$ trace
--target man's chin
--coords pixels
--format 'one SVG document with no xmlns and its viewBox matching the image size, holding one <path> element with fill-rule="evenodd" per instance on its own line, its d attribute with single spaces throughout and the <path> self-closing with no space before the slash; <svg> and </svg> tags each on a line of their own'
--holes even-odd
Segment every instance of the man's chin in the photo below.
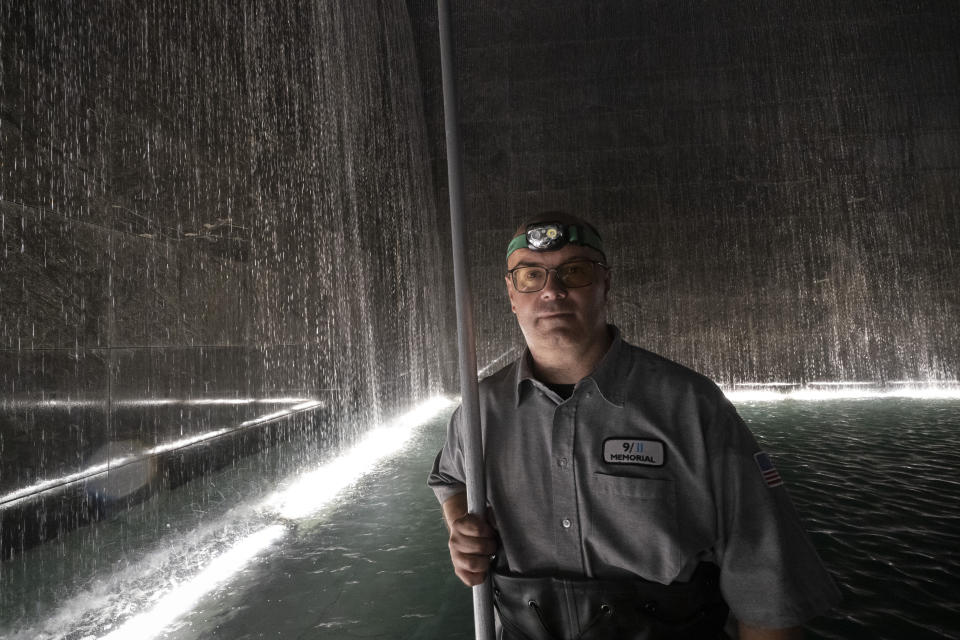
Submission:
<svg viewBox="0 0 960 640">
<path fill-rule="evenodd" d="M 539 336 L 541 341 L 559 346 L 563 345 L 578 344 L 583 338 L 584 334 L 580 326 L 575 323 L 568 317 L 565 321 L 561 319 L 547 318 L 537 324 L 536 332 Z"/>
</svg>

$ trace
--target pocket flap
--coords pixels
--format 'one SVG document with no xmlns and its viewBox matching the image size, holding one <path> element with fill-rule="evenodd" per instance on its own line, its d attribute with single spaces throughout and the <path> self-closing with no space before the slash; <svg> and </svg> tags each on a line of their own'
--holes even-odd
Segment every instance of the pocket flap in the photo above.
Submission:
<svg viewBox="0 0 960 640">
<path fill-rule="evenodd" d="M 651 499 L 661 497 L 670 496 L 673 489 L 671 480 L 665 479 L 657 479 L 617 476 L 599 473 L 594 473 L 593 480 L 597 492 L 641 499 Z"/>
</svg>

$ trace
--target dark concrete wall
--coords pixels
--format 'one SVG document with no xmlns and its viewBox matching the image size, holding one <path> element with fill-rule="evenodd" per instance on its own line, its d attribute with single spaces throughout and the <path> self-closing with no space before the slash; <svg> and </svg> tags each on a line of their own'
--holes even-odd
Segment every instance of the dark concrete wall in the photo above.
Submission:
<svg viewBox="0 0 960 640">
<path fill-rule="evenodd" d="M 468 212 L 475 222 L 471 258 L 478 296 L 480 363 L 510 356 L 520 341 L 502 288 L 503 252 L 511 232 L 525 215 L 548 208 L 566 208 L 593 218 L 606 236 L 615 270 L 612 317 L 629 339 L 724 381 L 770 381 L 950 379 L 960 374 L 958 258 L 960 191 L 960 6 L 956 2 L 796 1 L 761 2 L 626 0 L 453 3 Z M 407 0 L 416 29 L 440 210 L 447 202 L 435 2 Z"/>
<path fill-rule="evenodd" d="M 402 2 L 300 2 L 0 3 L 0 498 L 45 480 L 88 474 L 99 465 L 148 456 L 152 450 L 199 435 L 245 425 L 310 400 L 323 404 L 298 425 L 316 440 L 337 441 L 441 388 L 442 346 L 432 339 L 445 324 L 425 283 L 439 280 L 434 197 L 424 136 L 423 110 L 409 20 Z M 25 514 L 24 518 L 61 519 L 63 528 L 85 519 L 85 506 Z M 85 480 L 93 493 L 110 483 L 102 472 Z"/>
</svg>

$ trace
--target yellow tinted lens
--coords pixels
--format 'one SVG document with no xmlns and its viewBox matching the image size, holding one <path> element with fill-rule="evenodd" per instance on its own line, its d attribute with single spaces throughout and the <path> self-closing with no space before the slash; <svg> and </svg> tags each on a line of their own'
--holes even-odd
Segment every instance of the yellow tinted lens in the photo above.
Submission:
<svg viewBox="0 0 960 640">
<path fill-rule="evenodd" d="M 514 271 L 514 283 L 517 289 L 522 292 L 535 291 L 542 289 L 545 283 L 547 273 L 545 269 L 541 267 L 523 267 Z"/>
<path fill-rule="evenodd" d="M 578 261 L 569 263 L 562 265 L 558 268 L 558 274 L 559 278 L 565 287 L 574 288 L 586 286 L 592 283 L 593 279 L 593 263 L 588 261 Z"/>
</svg>

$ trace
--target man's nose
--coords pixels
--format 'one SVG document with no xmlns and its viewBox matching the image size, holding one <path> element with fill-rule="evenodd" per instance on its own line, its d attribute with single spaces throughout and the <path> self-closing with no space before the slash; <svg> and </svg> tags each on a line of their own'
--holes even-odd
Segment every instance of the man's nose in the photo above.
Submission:
<svg viewBox="0 0 960 640">
<path fill-rule="evenodd" d="M 567 293 L 567 291 L 563 285 L 556 270 L 550 270 L 547 274 L 547 279 L 544 287 L 541 291 L 541 296 L 546 298 L 565 297 Z"/>
</svg>

